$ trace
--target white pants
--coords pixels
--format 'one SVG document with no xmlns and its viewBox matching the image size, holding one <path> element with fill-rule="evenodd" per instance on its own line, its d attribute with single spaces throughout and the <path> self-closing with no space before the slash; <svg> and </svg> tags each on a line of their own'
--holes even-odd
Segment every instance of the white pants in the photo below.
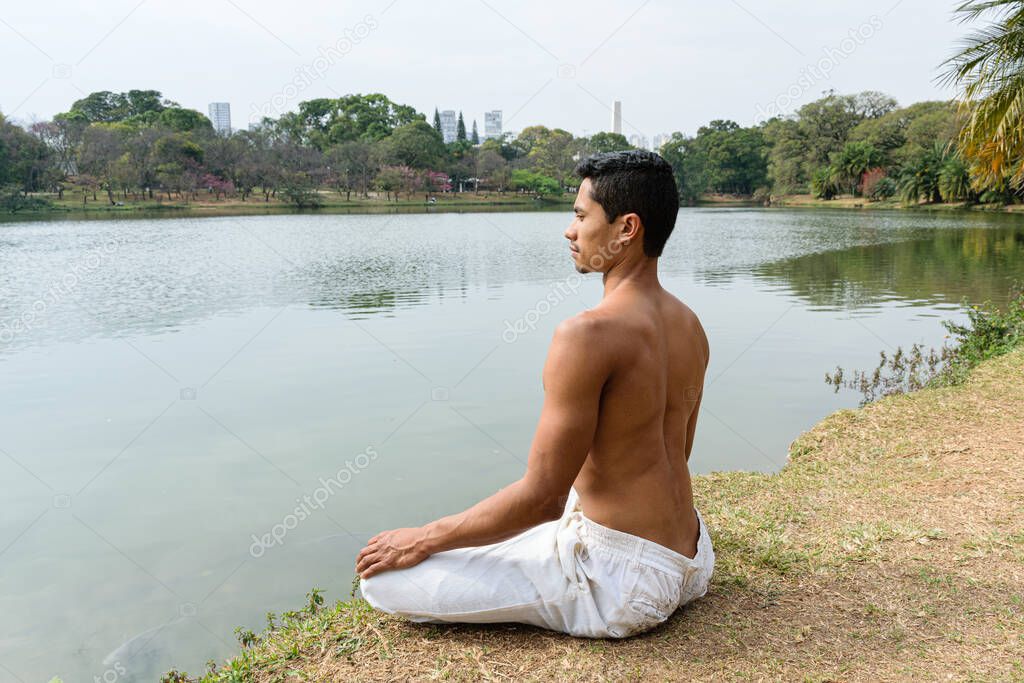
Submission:
<svg viewBox="0 0 1024 683">
<path fill-rule="evenodd" d="M 505 541 L 490 545 L 440 552 L 411 568 L 383 572 L 360 582 L 362 594 L 373 607 L 418 622 L 453 622 L 476 623 L 511 622 L 525 623 L 578 636 L 622 638 L 648 630 L 666 620 L 680 606 L 706 594 L 716 558 L 700 511 L 697 555 L 692 559 L 654 542 L 595 523 L 582 514 L 577 493 L 573 488 L 561 519 L 542 524 Z"/>
</svg>

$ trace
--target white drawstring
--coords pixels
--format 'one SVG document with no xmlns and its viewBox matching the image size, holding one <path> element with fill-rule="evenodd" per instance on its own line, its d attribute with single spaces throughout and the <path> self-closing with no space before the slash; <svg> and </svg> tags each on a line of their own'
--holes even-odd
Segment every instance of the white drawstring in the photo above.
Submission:
<svg viewBox="0 0 1024 683">
<path fill-rule="evenodd" d="M 589 591 L 589 580 L 580 570 L 579 560 L 586 558 L 587 552 L 586 547 L 581 537 L 585 528 L 582 518 L 582 513 L 577 510 L 567 515 L 564 523 L 557 536 L 559 562 L 564 576 L 576 588 L 576 592 L 569 595 L 574 598 L 576 593 L 585 593 Z"/>
</svg>

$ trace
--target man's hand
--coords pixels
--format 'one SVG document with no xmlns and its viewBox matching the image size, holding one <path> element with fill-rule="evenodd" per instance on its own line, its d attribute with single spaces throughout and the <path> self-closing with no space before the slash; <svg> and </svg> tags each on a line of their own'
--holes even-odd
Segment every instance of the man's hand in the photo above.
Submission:
<svg viewBox="0 0 1024 683">
<path fill-rule="evenodd" d="M 421 549 L 420 541 L 424 538 L 423 528 L 404 528 L 382 532 L 369 540 L 367 546 L 359 553 L 356 563 L 356 570 L 362 580 L 384 571 L 412 567 L 426 559 L 431 554 Z"/>
</svg>

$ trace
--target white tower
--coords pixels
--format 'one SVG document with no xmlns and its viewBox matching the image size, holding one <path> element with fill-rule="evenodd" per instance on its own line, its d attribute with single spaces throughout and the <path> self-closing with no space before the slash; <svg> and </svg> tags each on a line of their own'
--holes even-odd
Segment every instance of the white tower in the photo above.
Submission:
<svg viewBox="0 0 1024 683">
<path fill-rule="evenodd" d="M 226 102 L 215 102 L 209 104 L 209 117 L 217 134 L 230 135 L 232 131 L 231 124 L 230 104 Z"/>
<path fill-rule="evenodd" d="M 502 110 L 493 110 L 484 113 L 484 139 L 502 138 Z"/>
<path fill-rule="evenodd" d="M 441 130 L 444 143 L 450 143 L 456 140 L 457 134 L 457 118 L 455 110 L 445 110 L 440 112 L 439 117 L 440 115 Z"/>
<path fill-rule="evenodd" d="M 611 133 L 621 134 L 622 130 L 621 122 L 622 118 L 621 113 L 621 102 L 617 100 L 613 101 Z"/>
</svg>

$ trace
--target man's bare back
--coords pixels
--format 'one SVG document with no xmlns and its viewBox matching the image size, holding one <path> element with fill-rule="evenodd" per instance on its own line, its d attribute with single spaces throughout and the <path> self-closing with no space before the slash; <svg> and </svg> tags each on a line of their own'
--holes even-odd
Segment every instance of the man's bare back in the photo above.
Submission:
<svg viewBox="0 0 1024 683">
<path fill-rule="evenodd" d="M 696 315 L 674 296 L 659 287 L 654 291 L 626 284 L 615 289 L 598 306 L 579 315 L 594 319 L 595 334 L 613 355 L 613 369 L 601 393 L 598 424 L 591 450 L 574 483 L 586 515 L 602 525 L 646 538 L 692 558 L 697 550 L 698 522 L 694 511 L 688 462 L 708 358 L 708 341 Z"/>
</svg>

